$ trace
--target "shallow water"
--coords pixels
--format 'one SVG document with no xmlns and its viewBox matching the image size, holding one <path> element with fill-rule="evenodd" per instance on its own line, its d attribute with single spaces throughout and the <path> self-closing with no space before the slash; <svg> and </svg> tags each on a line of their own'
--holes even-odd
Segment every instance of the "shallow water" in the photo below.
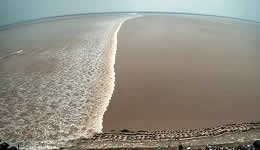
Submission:
<svg viewBox="0 0 260 150">
<path fill-rule="evenodd" d="M 116 61 L 116 84 L 112 99 L 104 118 L 104 126 L 105 130 L 118 129 L 141 129 L 146 130 L 161 129 L 184 128 L 198 128 L 209 127 L 234 122 L 241 122 L 253 120 L 260 120 L 260 100 L 260 58 L 260 25 L 252 23 L 214 17 L 193 16 L 183 15 L 153 15 L 126 21 L 120 31 L 118 37 L 119 40 Z"/>
</svg>

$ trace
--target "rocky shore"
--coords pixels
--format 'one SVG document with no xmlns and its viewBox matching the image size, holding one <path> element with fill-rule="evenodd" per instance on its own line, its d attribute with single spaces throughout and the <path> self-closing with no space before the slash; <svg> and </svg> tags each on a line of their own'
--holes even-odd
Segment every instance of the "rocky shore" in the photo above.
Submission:
<svg viewBox="0 0 260 150">
<path fill-rule="evenodd" d="M 219 145 L 227 143 L 249 143 L 255 140 L 260 138 L 260 122 L 251 122 L 249 123 L 229 124 L 215 127 L 211 128 L 193 129 L 171 130 L 145 131 L 132 131 L 125 129 L 118 131 L 113 131 L 101 133 L 94 134 L 91 138 L 82 138 L 75 140 L 70 141 L 67 147 L 60 148 L 62 149 L 71 150 L 96 149 L 124 148 L 139 148 L 137 147 L 148 148 L 156 147 L 159 145 L 163 147 L 169 147 L 167 146 L 177 147 L 180 143 L 187 146 L 197 147 L 209 144 L 215 145 Z"/>
</svg>

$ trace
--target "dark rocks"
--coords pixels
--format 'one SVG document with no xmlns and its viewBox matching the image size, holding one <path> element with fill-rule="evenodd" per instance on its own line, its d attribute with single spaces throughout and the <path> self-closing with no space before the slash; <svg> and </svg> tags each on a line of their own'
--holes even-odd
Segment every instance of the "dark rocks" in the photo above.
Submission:
<svg viewBox="0 0 260 150">
<path fill-rule="evenodd" d="M 253 144 L 253 146 L 254 146 L 256 150 L 260 150 L 260 140 L 256 140 Z"/>
<path fill-rule="evenodd" d="M 1 144 L 0 145 L 0 150 L 4 150 L 8 149 L 9 145 L 8 143 L 4 142 Z"/>
<path fill-rule="evenodd" d="M 4 142 L 3 143 L 0 143 L 0 150 L 17 150 L 19 149 L 13 146 L 9 147 L 10 145 L 8 143 Z M 1 142 L 1 139 L 0 141 Z"/>
<path fill-rule="evenodd" d="M 122 129 L 124 130 L 120 130 L 120 132 L 131 132 L 127 129 Z"/>
<path fill-rule="evenodd" d="M 179 145 L 178 148 L 178 150 L 183 150 L 183 146 L 181 145 Z"/>
</svg>

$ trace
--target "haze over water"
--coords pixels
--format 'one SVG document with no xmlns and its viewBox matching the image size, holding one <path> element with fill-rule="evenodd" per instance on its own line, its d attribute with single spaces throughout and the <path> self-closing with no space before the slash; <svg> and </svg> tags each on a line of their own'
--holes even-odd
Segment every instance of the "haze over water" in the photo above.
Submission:
<svg viewBox="0 0 260 150">
<path fill-rule="evenodd" d="M 118 45 L 115 68 L 116 70 L 116 83 L 114 92 L 109 106 L 104 118 L 104 126 L 105 130 L 116 129 L 142 129 L 146 130 L 157 129 L 190 128 L 210 127 L 226 123 L 259 120 L 260 107 L 260 46 L 259 42 L 260 36 L 260 25 L 236 20 L 213 17 L 175 15 L 156 15 L 154 16 L 146 16 L 127 21 L 122 26 L 118 36 Z"/>
</svg>

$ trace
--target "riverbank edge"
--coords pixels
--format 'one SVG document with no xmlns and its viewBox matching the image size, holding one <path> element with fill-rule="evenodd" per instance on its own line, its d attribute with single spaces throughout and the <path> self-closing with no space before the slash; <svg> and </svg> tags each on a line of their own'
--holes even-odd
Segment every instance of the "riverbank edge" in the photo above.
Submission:
<svg viewBox="0 0 260 150">
<path fill-rule="evenodd" d="M 96 133 L 92 138 L 82 138 L 70 141 L 69 142 L 71 146 L 59 148 L 62 150 L 71 150 L 102 149 L 146 149 L 155 148 L 159 145 L 162 147 L 168 147 L 169 145 L 172 147 L 177 147 L 180 143 L 187 147 L 188 146 L 195 148 L 199 148 L 204 147 L 208 144 L 213 145 L 224 146 L 246 144 L 252 144 L 256 140 L 260 140 L 260 121 L 256 122 L 235 123 L 223 125 L 210 128 L 193 129 L 169 130 L 145 131 L 132 131 L 125 129 L 117 131 L 113 131 L 100 133 Z"/>
</svg>

